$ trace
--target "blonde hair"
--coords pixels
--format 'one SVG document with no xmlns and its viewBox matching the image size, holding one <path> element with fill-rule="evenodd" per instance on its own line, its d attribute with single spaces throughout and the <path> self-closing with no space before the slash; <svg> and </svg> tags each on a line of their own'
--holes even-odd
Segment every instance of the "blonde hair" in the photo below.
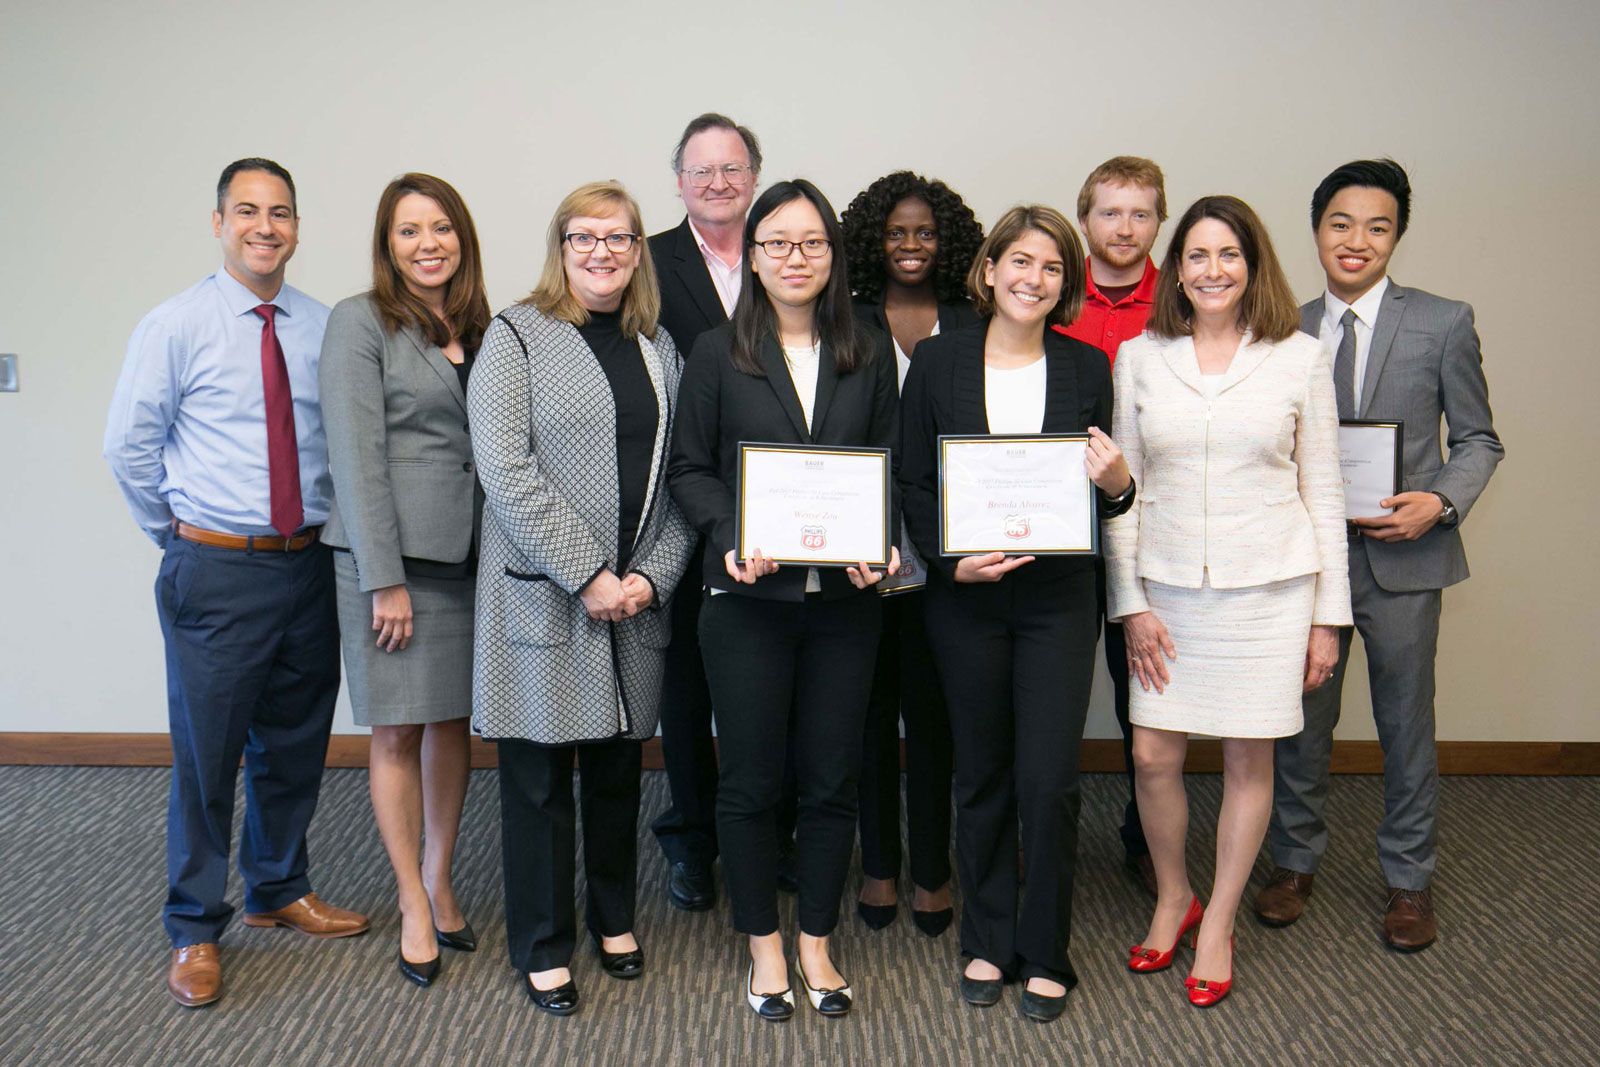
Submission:
<svg viewBox="0 0 1600 1067">
<path fill-rule="evenodd" d="M 977 253 L 968 272 L 967 285 L 976 309 L 981 316 L 993 315 L 995 308 L 993 289 L 985 280 L 985 266 L 999 260 L 1008 248 L 1030 230 L 1039 231 L 1053 240 L 1063 261 L 1063 286 L 1060 299 L 1047 315 L 1047 323 L 1068 326 L 1081 313 L 1086 293 L 1087 275 L 1084 250 L 1071 223 L 1058 210 L 1042 205 L 1023 205 L 1011 208 L 995 225 Z"/>
<path fill-rule="evenodd" d="M 524 301 L 552 318 L 575 325 L 583 325 L 589 321 L 589 313 L 572 292 L 566 276 L 563 254 L 566 228 L 575 217 L 602 217 L 621 209 L 627 215 L 630 228 L 638 235 L 635 244 L 640 259 L 622 297 L 620 329 L 625 336 L 639 334 L 655 339 L 660 311 L 659 287 L 638 204 L 619 182 L 608 181 L 584 184 L 567 195 L 560 203 L 547 231 L 547 253 L 539 283 Z"/>
</svg>

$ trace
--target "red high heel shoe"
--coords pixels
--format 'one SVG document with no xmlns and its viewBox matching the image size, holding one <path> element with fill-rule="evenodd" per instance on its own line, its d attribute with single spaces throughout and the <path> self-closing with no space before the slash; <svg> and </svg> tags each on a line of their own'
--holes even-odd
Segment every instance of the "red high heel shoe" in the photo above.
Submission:
<svg viewBox="0 0 1600 1067">
<path fill-rule="evenodd" d="M 1224 980 L 1198 979 L 1192 973 L 1185 979 L 1185 986 L 1190 1004 L 1200 1008 L 1210 1008 L 1221 1002 L 1230 993 L 1233 983 L 1230 958 L 1230 977 Z M 1235 947 L 1235 939 L 1230 936 L 1230 957 Z"/>
<path fill-rule="evenodd" d="M 1171 948 L 1164 952 L 1138 945 L 1131 947 L 1128 968 L 1137 973 L 1153 973 L 1165 970 L 1172 965 L 1174 955 L 1185 934 L 1200 923 L 1203 917 L 1204 910 L 1196 895 L 1191 900 L 1176 937 Z"/>
</svg>

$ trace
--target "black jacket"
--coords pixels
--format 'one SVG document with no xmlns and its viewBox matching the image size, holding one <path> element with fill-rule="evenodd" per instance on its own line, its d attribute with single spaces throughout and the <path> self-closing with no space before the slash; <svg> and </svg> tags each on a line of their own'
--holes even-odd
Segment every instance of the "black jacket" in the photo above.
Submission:
<svg viewBox="0 0 1600 1067">
<path fill-rule="evenodd" d="M 836 372 L 829 347 L 822 348 L 811 431 L 807 431 L 804 414 L 777 338 L 766 338 L 759 354 L 766 375 L 759 377 L 736 370 L 731 357 L 732 324 L 704 332 L 686 364 L 678 399 L 668 474 L 671 493 L 686 517 L 707 538 L 703 564 L 705 584 L 712 588 L 765 599 L 802 601 L 807 567 L 791 564 L 748 585 L 728 576 L 723 556 L 735 547 L 735 494 L 739 442 L 754 442 L 892 448 L 897 440 L 897 373 L 888 335 L 864 328 L 871 356 L 863 367 L 843 377 Z M 858 593 L 840 568 L 820 568 L 822 595 L 831 600 Z M 899 540 L 899 494 L 891 484 L 891 539 Z"/>
<path fill-rule="evenodd" d="M 971 326 L 928 338 L 916 347 L 902 397 L 899 474 L 904 520 L 913 543 L 933 573 L 951 581 L 959 556 L 940 556 L 938 440 L 938 436 L 989 434 L 986 409 L 984 353 L 988 319 Z M 1104 351 L 1046 328 L 1044 335 L 1046 367 L 1046 396 L 1042 433 L 1082 433 L 1092 424 L 1110 435 L 1113 404 L 1109 362 Z M 1094 556 L 1042 556 L 1010 573 L 1002 580 L 1045 581 L 1096 566 Z"/>
<path fill-rule="evenodd" d="M 941 335 L 980 322 L 981 318 L 968 300 L 938 303 L 938 322 Z M 883 300 L 869 301 L 858 298 L 853 301 L 853 308 L 859 320 L 887 334 L 892 334 L 885 312 Z"/>
<path fill-rule="evenodd" d="M 680 354 L 690 355 L 700 333 L 727 322 L 727 316 L 686 217 L 678 227 L 654 235 L 649 238 L 651 256 L 657 273 L 661 299 L 660 323 L 672 337 Z"/>
</svg>

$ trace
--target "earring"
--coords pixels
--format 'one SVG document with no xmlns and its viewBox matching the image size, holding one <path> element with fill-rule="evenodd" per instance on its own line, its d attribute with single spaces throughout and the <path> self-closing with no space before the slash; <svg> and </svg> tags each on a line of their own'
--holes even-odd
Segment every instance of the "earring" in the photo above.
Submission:
<svg viewBox="0 0 1600 1067">
<path fill-rule="evenodd" d="M 1183 293 L 1183 286 L 1180 278 L 1179 280 L 1176 281 L 1176 287 L 1178 292 Z"/>
</svg>

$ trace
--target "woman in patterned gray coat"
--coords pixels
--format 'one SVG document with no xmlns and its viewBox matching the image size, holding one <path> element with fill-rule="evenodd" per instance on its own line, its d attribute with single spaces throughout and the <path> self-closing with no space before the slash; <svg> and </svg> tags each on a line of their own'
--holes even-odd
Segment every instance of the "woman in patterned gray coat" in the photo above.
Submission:
<svg viewBox="0 0 1600 1067">
<path fill-rule="evenodd" d="M 657 324 L 659 296 L 638 206 L 619 184 L 594 182 L 565 197 L 550 226 L 541 282 L 527 299 L 496 316 L 484 336 L 468 399 L 475 459 L 486 496 L 477 610 L 473 727 L 498 744 L 508 948 L 529 997 L 547 1013 L 569 1015 L 579 1004 L 568 966 L 575 944 L 575 812 L 572 782 L 574 754 L 581 770 L 587 892 L 586 922 L 605 971 L 618 979 L 638 976 L 644 958 L 633 932 L 641 744 L 656 728 L 664 649 L 671 632 L 666 604 L 693 550 L 690 530 L 665 488 L 665 463 L 681 363 L 671 339 Z"/>
</svg>

